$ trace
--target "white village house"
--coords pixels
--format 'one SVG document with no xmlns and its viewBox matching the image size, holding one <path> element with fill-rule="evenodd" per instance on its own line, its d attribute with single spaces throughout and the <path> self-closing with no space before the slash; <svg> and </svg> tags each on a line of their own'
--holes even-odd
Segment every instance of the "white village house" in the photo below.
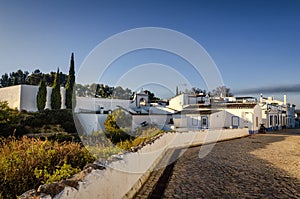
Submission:
<svg viewBox="0 0 300 199">
<path fill-rule="evenodd" d="M 226 102 L 229 100 L 225 99 L 223 101 L 215 102 L 207 96 L 205 96 L 202 94 L 198 95 L 194 95 L 183 93 L 170 99 L 168 107 L 174 109 L 178 111 L 174 116 L 174 128 L 178 130 L 189 130 L 212 129 L 241 128 L 248 128 L 250 134 L 258 132 L 260 125 L 262 121 L 261 116 L 261 109 L 258 103 L 245 101 L 245 102 L 234 101 Z"/>
<path fill-rule="evenodd" d="M 295 128 L 295 105 L 293 104 L 287 103 L 287 99 L 286 95 L 284 95 L 284 99 L 283 101 L 277 100 L 272 97 L 264 98 L 261 94 L 260 98 L 259 103 L 262 109 L 262 117 L 263 123 L 267 129 L 268 130 L 279 130 L 283 128 Z"/>
</svg>

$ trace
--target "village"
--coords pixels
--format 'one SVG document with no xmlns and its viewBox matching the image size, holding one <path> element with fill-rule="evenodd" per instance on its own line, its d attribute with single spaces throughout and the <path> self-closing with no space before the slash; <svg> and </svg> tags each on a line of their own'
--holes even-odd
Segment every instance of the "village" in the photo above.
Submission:
<svg viewBox="0 0 300 199">
<path fill-rule="evenodd" d="M 103 124 L 108 114 L 117 109 L 120 109 L 132 116 L 132 130 L 139 126 L 147 124 L 156 124 L 160 129 L 180 131 L 205 130 L 248 128 L 249 134 L 257 133 L 261 130 L 268 131 L 280 130 L 284 128 L 292 128 L 299 127 L 295 106 L 294 104 L 287 102 L 287 95 L 283 96 L 283 101 L 278 100 L 273 97 L 265 97 L 261 94 L 259 98 L 251 97 L 224 97 L 220 96 L 216 97 L 210 97 L 206 94 L 202 93 L 195 94 L 187 93 L 179 93 L 166 101 L 162 101 L 151 103 L 147 94 L 142 89 L 135 94 L 132 100 L 113 99 L 82 97 L 77 97 L 76 102 L 76 107 L 73 109 L 75 116 L 79 118 L 81 131 L 88 134 L 94 131 L 104 130 Z M 26 85 L 17 85 L 9 87 L 0 88 L 0 101 L 8 101 L 9 107 L 33 112 L 37 111 L 36 98 L 38 90 L 38 86 Z M 48 87 L 45 109 L 51 109 L 51 87 Z M 61 108 L 65 109 L 65 88 L 61 87 Z"/>
</svg>

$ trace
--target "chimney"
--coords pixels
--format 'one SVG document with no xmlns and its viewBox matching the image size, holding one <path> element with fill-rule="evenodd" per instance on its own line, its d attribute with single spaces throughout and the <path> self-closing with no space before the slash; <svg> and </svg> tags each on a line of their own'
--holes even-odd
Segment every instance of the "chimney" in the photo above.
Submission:
<svg viewBox="0 0 300 199">
<path fill-rule="evenodd" d="M 261 92 L 260 97 L 260 98 L 259 102 L 262 103 L 263 101 L 263 94 Z"/>
<path fill-rule="evenodd" d="M 284 105 L 288 104 L 287 103 L 287 98 L 285 94 L 284 96 Z"/>
</svg>

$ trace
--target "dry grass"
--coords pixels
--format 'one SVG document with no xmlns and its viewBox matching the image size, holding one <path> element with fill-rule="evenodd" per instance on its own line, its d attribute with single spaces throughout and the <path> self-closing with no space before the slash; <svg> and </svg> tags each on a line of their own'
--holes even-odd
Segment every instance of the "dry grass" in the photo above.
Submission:
<svg viewBox="0 0 300 199">
<path fill-rule="evenodd" d="M 52 179 L 59 180 L 60 178 L 64 178 L 77 172 L 81 169 L 88 163 L 94 161 L 94 159 L 85 148 L 81 147 L 80 144 L 68 142 L 61 143 L 49 141 L 48 140 L 44 141 L 36 138 L 31 138 L 23 137 L 19 140 L 13 137 L 5 139 L 1 139 L 0 144 L 0 197 L 9 198 L 13 198 L 32 188 L 36 188 L 43 183 Z"/>
</svg>

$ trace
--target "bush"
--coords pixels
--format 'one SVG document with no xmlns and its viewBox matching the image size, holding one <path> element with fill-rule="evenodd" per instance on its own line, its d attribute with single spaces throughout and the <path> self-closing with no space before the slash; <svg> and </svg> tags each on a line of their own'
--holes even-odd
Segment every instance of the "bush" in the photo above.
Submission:
<svg viewBox="0 0 300 199">
<path fill-rule="evenodd" d="M 107 137 L 115 144 L 119 142 L 127 140 L 132 138 L 131 134 L 130 136 L 132 118 L 131 117 L 131 116 L 120 109 L 116 109 L 115 111 L 108 115 L 104 123 L 105 128 Z"/>
<path fill-rule="evenodd" d="M 151 124 L 149 126 L 143 127 L 138 127 L 136 130 L 137 135 L 139 135 L 139 136 L 133 139 L 129 139 L 124 141 L 121 141 L 116 145 L 120 148 L 124 150 L 129 150 L 133 147 L 136 147 L 149 140 L 153 137 L 160 134 L 164 132 L 160 129 L 155 126 L 157 125 Z"/>
<path fill-rule="evenodd" d="M 42 183 L 56 181 L 74 174 L 74 173 L 80 171 L 87 163 L 95 161 L 94 159 L 86 149 L 81 147 L 80 144 L 68 142 L 62 143 L 47 141 L 49 140 L 43 141 L 39 139 L 23 137 L 22 139 L 18 140 L 12 137 L 6 139 L 2 138 L 0 142 L 0 196 L 7 198 L 14 198 L 28 190 L 34 188 L 38 188 Z"/>
</svg>

